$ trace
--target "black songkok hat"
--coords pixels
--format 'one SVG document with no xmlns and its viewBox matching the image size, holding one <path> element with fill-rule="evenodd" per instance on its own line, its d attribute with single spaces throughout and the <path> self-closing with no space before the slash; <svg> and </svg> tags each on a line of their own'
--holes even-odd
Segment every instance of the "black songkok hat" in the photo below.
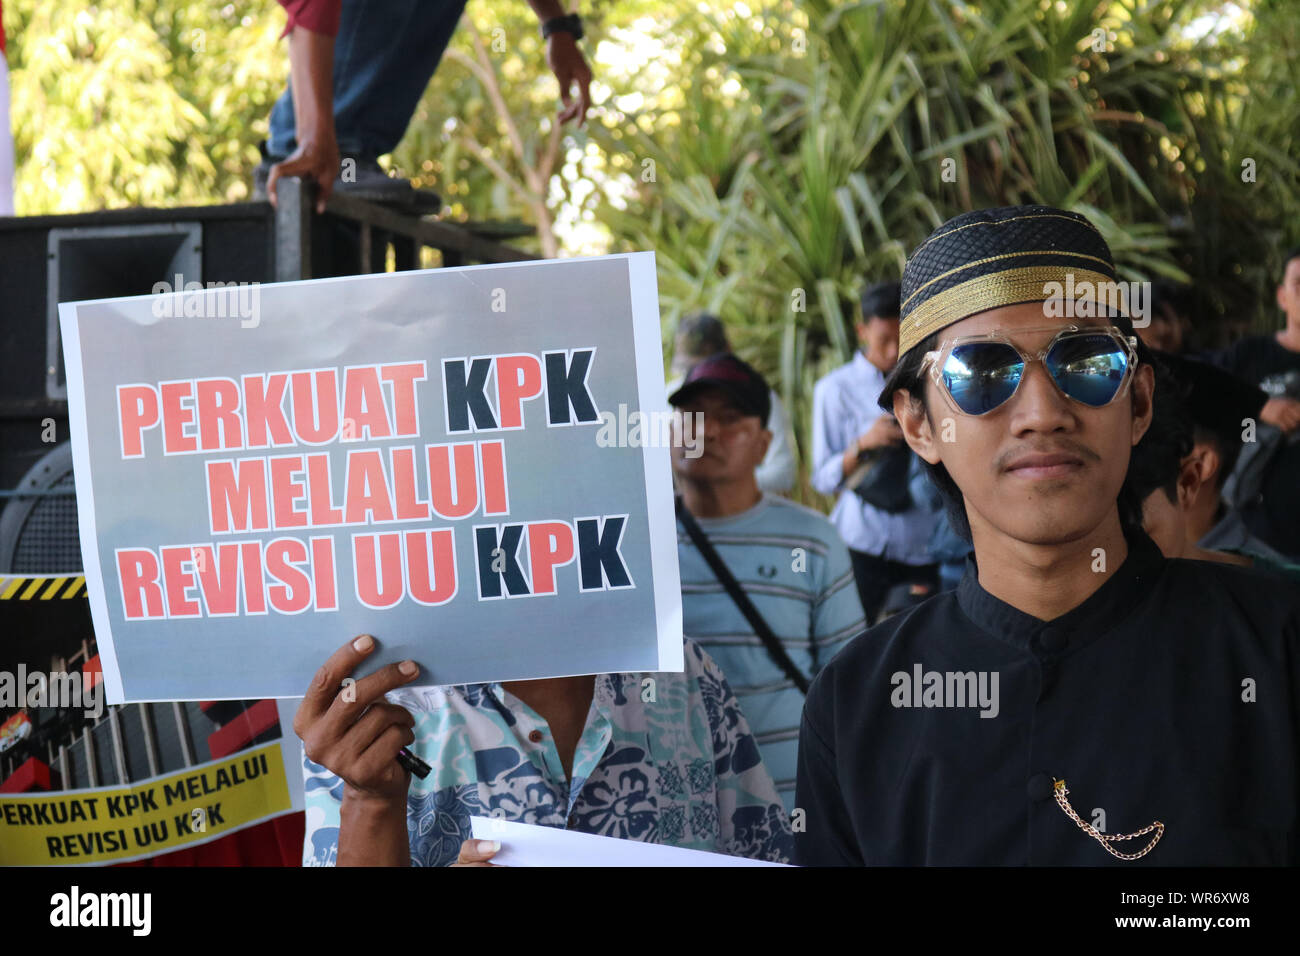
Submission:
<svg viewBox="0 0 1300 956">
<path fill-rule="evenodd" d="M 1047 292 L 1048 283 L 1060 283 L 1070 298 L 1097 300 L 1089 290 L 1117 281 L 1109 247 L 1097 229 L 1082 215 L 1048 206 L 1029 205 L 977 210 L 958 215 L 942 225 L 912 253 L 903 272 L 900 323 L 900 358 L 932 333 L 976 313 L 1017 303 L 1045 301 L 1060 293 Z"/>
</svg>

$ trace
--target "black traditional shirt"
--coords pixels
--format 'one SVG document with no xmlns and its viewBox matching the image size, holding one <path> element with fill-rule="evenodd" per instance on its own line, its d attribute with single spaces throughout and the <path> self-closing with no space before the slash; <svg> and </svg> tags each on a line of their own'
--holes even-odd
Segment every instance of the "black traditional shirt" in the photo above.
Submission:
<svg viewBox="0 0 1300 956">
<path fill-rule="evenodd" d="M 959 587 L 881 623 L 854 640 L 820 673 L 809 691 L 801 728 L 796 799 L 796 862 L 805 865 L 1296 865 L 1300 785 L 1300 589 L 1248 569 L 1216 563 L 1165 559 L 1150 538 L 1138 531 L 1120 568 L 1082 604 L 1049 622 L 1037 619 L 992 596 L 979 585 L 973 556 Z M 1064 779 L 1074 811 L 1105 834 L 1131 833 L 1159 820 L 1167 827 L 1154 849 L 1134 863 L 1116 859 L 1066 814 L 1054 799 L 1055 779 Z M 1112 846 L 1135 854 L 1155 832 Z"/>
</svg>

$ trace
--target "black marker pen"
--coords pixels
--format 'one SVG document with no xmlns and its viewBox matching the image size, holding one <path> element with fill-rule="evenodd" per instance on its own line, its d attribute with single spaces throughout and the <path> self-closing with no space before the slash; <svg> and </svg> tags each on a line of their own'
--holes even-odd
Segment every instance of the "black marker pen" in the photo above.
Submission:
<svg viewBox="0 0 1300 956">
<path fill-rule="evenodd" d="M 421 779 L 425 779 L 431 771 L 431 766 L 412 753 L 404 746 L 396 756 L 396 760 L 409 772 Z"/>
</svg>

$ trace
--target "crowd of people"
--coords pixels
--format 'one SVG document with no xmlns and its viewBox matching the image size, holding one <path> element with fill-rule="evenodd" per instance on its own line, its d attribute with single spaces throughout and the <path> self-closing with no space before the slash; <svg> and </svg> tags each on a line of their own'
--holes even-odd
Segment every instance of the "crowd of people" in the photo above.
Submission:
<svg viewBox="0 0 1300 956">
<path fill-rule="evenodd" d="M 1300 790 L 1300 495 L 1300 248 L 1286 255 L 1277 291 L 1284 329 L 1192 357 L 1175 289 L 1157 293 L 1149 326 L 1101 303 L 1071 319 L 1048 307 L 1047 279 L 1072 273 L 1116 280 L 1108 245 L 1082 215 L 1030 206 L 969 212 L 947 222 L 912 253 L 900 282 L 875 282 L 863 293 L 854 358 L 815 385 L 808 473 L 813 488 L 835 497 L 829 517 L 789 499 L 798 463 L 788 415 L 763 375 L 732 352 L 723 323 L 708 313 L 684 317 L 675 336 L 669 404 L 703 426 L 701 446 L 678 440 L 672 449 L 687 667 L 684 674 L 609 674 L 458 687 L 403 689 L 415 678 L 393 665 L 357 681 L 348 700 L 337 689 L 376 645 L 368 636 L 338 650 L 312 685 L 294 726 L 304 741 L 308 824 L 304 864 L 489 865 L 499 845 L 470 837 L 472 814 L 797 864 L 1094 864 L 1150 858 L 1154 864 L 1293 863 Z M 406 744 L 433 768 L 415 779 L 391 755 Z M 651 701 L 640 692 L 646 675 L 658 682 Z"/>
<path fill-rule="evenodd" d="M 303 743 L 307 822 L 303 864 L 489 865 L 500 844 L 470 836 L 473 814 L 799 865 L 1038 864 L 1296 864 L 1300 785 L 1300 247 L 1285 254 L 1275 293 L 1284 328 L 1216 350 L 1190 351 L 1193 289 L 1154 282 L 1142 322 L 1107 298 L 1054 301 L 1049 288 L 1119 285 L 1108 244 L 1084 216 L 1047 206 L 965 212 L 943 224 L 910 255 L 900 281 L 872 281 L 862 296 L 853 359 L 816 383 L 804 471 L 813 490 L 834 500 L 828 517 L 791 499 L 801 468 L 788 410 L 763 376 L 733 352 L 723 322 L 708 313 L 684 317 L 674 339 L 668 400 L 689 422 L 703 416 L 702 455 L 673 446 L 686 670 L 680 674 L 607 674 L 438 688 L 417 687 L 416 662 L 393 663 L 339 690 L 377 645 L 367 634 L 339 648 L 317 674 L 294 721 Z M 376 161 L 399 141 L 464 7 L 397 4 L 401 27 L 377 23 L 362 0 L 279 0 L 288 12 L 292 82 L 274 108 L 254 188 L 274 202 L 280 176 L 314 178 L 321 209 L 333 189 L 420 213 L 438 209 L 439 197 L 389 176 Z M 592 74 L 578 46 L 583 23 L 554 0 L 532 0 L 563 102 L 558 122 L 585 117 Z M 408 746 L 429 768 L 417 777 L 393 756 Z"/>
</svg>

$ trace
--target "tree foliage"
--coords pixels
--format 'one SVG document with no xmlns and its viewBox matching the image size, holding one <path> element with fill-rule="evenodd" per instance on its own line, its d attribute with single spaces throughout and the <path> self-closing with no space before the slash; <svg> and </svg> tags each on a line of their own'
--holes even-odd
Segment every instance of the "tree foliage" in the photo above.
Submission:
<svg viewBox="0 0 1300 956">
<path fill-rule="evenodd" d="M 243 200 L 249 195 L 251 167 L 258 161 L 256 143 L 265 137 L 270 106 L 287 76 L 286 53 L 275 42 L 285 23 L 277 5 L 242 0 L 222 6 L 167 0 L 103 0 L 92 5 L 6 0 L 4 4 L 16 159 L 15 201 L 19 214 L 80 211 L 135 205 L 163 206 Z"/>
<path fill-rule="evenodd" d="M 1102 228 L 1125 279 L 1188 278 L 1198 287 L 1196 329 L 1200 344 L 1217 344 L 1231 330 L 1271 327 L 1279 251 L 1298 235 L 1300 29 L 1288 0 L 916 0 L 735 0 L 613 0 L 584 5 L 596 106 L 585 129 L 554 129 L 557 96 L 533 15 L 523 0 L 474 0 L 390 165 L 445 198 L 448 218 L 522 219 L 538 226 L 537 251 L 579 254 L 653 248 L 657 256 L 665 345 L 680 314 L 704 307 L 725 317 L 739 351 L 770 375 L 790 406 L 804 453 L 813 381 L 851 355 L 856 294 L 864 283 L 900 274 L 907 252 L 948 216 L 974 207 L 1042 202 L 1079 210 Z M 269 0 L 212 5 L 175 0 L 99 0 L 90 7 L 7 0 L 20 213 L 245 199 L 270 108 L 287 72 L 282 11 Z"/>
<path fill-rule="evenodd" d="M 1190 279 L 1198 289 L 1195 325 L 1202 345 L 1248 325 L 1273 328 L 1272 293 L 1284 240 L 1294 239 L 1300 172 L 1297 166 L 1296 25 L 1281 3 L 1259 3 L 1249 9 L 1205 0 L 1082 2 L 991 0 L 975 3 L 776 1 L 760 9 L 736 6 L 683 16 L 665 25 L 666 43 L 683 51 L 679 84 L 628 123 L 598 138 L 628 188 L 596 213 L 612 231 L 615 249 L 655 248 L 665 329 L 683 312 L 704 307 L 723 315 L 740 350 L 780 384 L 806 458 L 813 382 L 850 356 L 855 297 L 865 283 L 900 276 L 906 253 L 946 218 L 970 208 L 1040 202 L 1075 209 L 1093 219 L 1110 243 L 1122 279 Z M 647 157 L 656 175 L 637 174 Z"/>
</svg>

